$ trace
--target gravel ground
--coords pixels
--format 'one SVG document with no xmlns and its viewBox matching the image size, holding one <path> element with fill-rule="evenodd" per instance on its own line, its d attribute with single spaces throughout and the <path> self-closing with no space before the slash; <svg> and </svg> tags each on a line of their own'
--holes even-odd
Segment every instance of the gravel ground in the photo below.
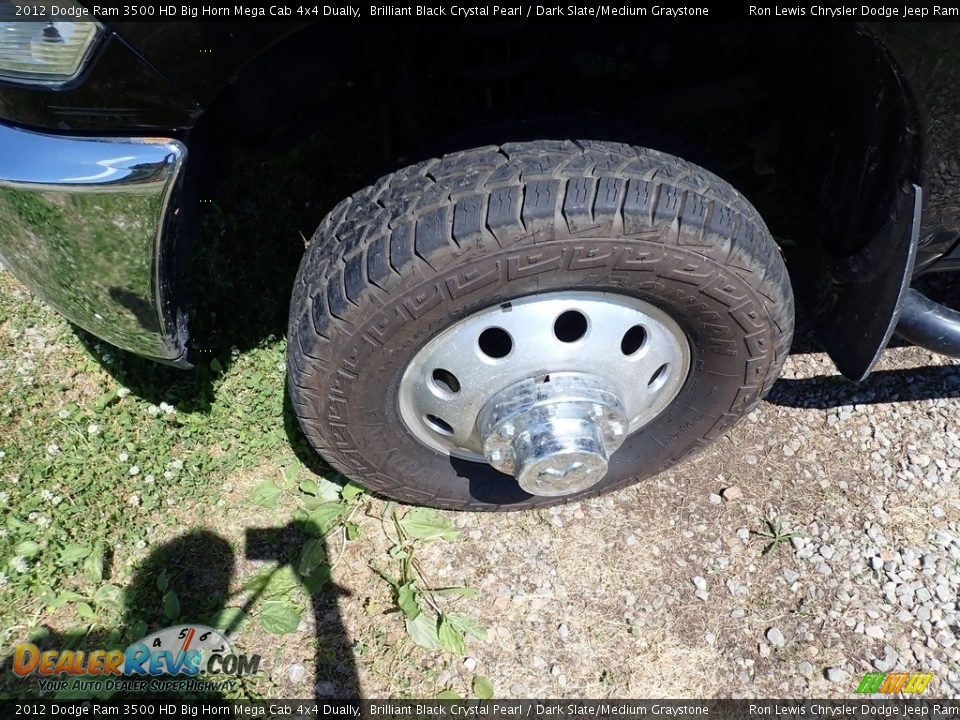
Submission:
<svg viewBox="0 0 960 720">
<path fill-rule="evenodd" d="M 279 642 L 277 637 L 246 636 L 246 645 L 268 655 L 277 697 L 344 694 L 354 686 L 335 674 L 318 675 L 308 649 L 320 621 L 342 626 L 343 637 L 317 651 L 335 653 L 330 665 L 355 665 L 357 690 L 365 697 L 430 696 L 447 687 L 464 693 L 474 675 L 489 677 L 499 697 L 851 697 L 866 671 L 933 672 L 927 696 L 960 696 L 958 593 L 960 586 L 960 494 L 955 476 L 960 468 L 960 363 L 911 347 L 890 348 L 869 380 L 858 386 L 841 380 L 829 359 L 801 332 L 782 376 L 765 402 L 723 439 L 692 460 L 648 482 L 590 501 L 542 511 L 505 514 L 450 514 L 462 534 L 456 542 L 426 544 L 418 550 L 419 564 L 431 587 L 466 585 L 482 593 L 463 608 L 489 631 L 487 642 L 470 644 L 466 658 L 419 650 L 408 642 L 387 585 L 370 568 L 389 564 L 390 541 L 378 522 L 386 503 L 375 499 L 366 505 L 362 537 L 346 544 L 332 577 L 340 592 L 336 602 Z M 221 513 L 191 513 L 171 534 L 210 524 L 243 548 L 243 531 L 270 521 L 245 501 L 251 488 L 278 470 L 265 459 L 264 468 L 232 477 Z M 30 357 L 34 336 L 26 332 L 11 348 L 16 357 Z M 238 573 L 240 583 L 257 571 L 256 563 L 246 559 Z M 771 548 L 770 528 L 780 528 L 782 541 Z"/>
<path fill-rule="evenodd" d="M 438 584 L 464 584 L 482 590 L 478 618 L 492 629 L 490 642 L 475 647 L 460 667 L 423 662 L 441 685 L 474 670 L 491 678 L 499 694 L 524 697 L 673 696 L 851 696 L 866 671 L 934 672 L 928 695 L 960 696 L 957 597 L 960 582 L 960 503 L 954 476 L 959 467 L 960 367 L 954 362 L 914 347 L 889 349 L 873 377 L 858 387 L 842 380 L 824 353 L 793 353 L 771 396 L 727 437 L 690 462 L 650 482 L 592 501 L 535 513 L 455 516 L 464 536 L 453 548 L 434 546 L 421 559 Z M 336 578 L 351 595 L 340 607 L 348 633 L 363 636 L 369 584 L 364 574 L 350 576 L 363 562 L 359 546 Z M 373 665 L 359 662 L 363 694 L 378 696 L 397 688 Z M 766 553 L 770 525 L 798 534 Z"/>
</svg>

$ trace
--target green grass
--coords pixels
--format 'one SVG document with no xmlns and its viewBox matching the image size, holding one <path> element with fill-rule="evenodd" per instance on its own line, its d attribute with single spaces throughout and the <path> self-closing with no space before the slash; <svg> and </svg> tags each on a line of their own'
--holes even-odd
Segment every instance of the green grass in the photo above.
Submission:
<svg viewBox="0 0 960 720">
<path fill-rule="evenodd" d="M 358 662 L 390 680 L 396 694 L 473 693 L 470 680 L 455 688 L 430 684 L 437 673 L 420 673 L 411 658 L 463 653 L 467 642 L 483 638 L 483 629 L 468 617 L 470 590 L 429 587 L 409 564 L 419 543 L 448 541 L 457 535 L 442 513 L 412 514 L 372 498 L 328 468 L 307 444 L 286 401 L 284 333 L 290 287 L 304 241 L 333 202 L 356 187 L 356 175 L 325 175 L 312 155 L 324 149 L 306 147 L 261 167 L 239 157 L 203 220 L 203 229 L 192 263 L 195 277 L 192 341 L 196 370 L 185 372 L 152 363 L 106 345 L 70 325 L 25 290 L 9 273 L 0 273 L 0 649 L 0 696 L 25 697 L 39 693 L 37 685 L 7 672 L 14 644 L 29 640 L 50 648 L 123 648 L 148 633 L 178 623 L 207 623 L 230 631 L 240 651 L 263 656 L 260 674 L 236 682 L 226 694 L 232 697 L 310 696 L 314 682 L 332 682 L 340 695 L 360 692 Z M 342 558 L 361 553 L 348 572 L 369 593 L 370 623 L 353 635 L 346 632 L 337 608 L 344 591 L 330 578 Z M 34 223 L 56 222 L 45 210 L 9 197 L 4 216 Z M 308 678 L 298 684 L 288 678 L 288 667 L 303 664 Z"/>
<path fill-rule="evenodd" d="M 443 514 L 376 501 L 323 465 L 306 446 L 285 402 L 284 341 L 270 337 L 251 349 L 216 361 L 189 374 L 149 365 L 95 342 L 89 346 L 67 325 L 4 273 L 0 275 L 0 493 L 5 521 L 0 529 L 0 646 L 8 656 L 15 643 L 32 640 L 51 648 L 123 648 L 151 631 L 179 623 L 206 623 L 238 635 L 238 649 L 263 656 L 263 672 L 237 682 L 228 697 L 271 697 L 290 695 L 283 670 L 298 659 L 320 680 L 334 678 L 341 693 L 358 693 L 354 665 L 363 654 L 375 663 L 393 661 L 391 652 L 464 655 L 467 643 L 484 639 L 484 631 L 464 612 L 475 593 L 466 587 L 430 588 L 413 564 L 416 547 L 425 542 L 455 540 L 457 533 Z M 340 593 L 330 575 L 349 545 L 373 536 L 391 545 L 360 568 L 360 580 L 386 596 L 379 617 L 360 640 L 349 640 L 335 614 Z M 16 698 L 38 693 L 38 687 L 4 672 L 0 692 Z M 406 678 L 396 685 L 397 693 L 423 694 L 423 687 Z M 115 376 L 137 381 L 134 393 Z M 301 626 L 314 613 L 314 632 Z"/>
<path fill-rule="evenodd" d="M 125 596 L 139 564 L 176 529 L 223 505 L 222 486 L 233 476 L 268 460 L 300 470 L 284 425 L 283 341 L 273 339 L 235 359 L 229 372 L 209 381 L 215 402 L 193 396 L 197 378 L 165 383 L 170 377 L 162 370 L 138 393 L 132 393 L 92 358 L 67 326 L 34 300 L 18 301 L 10 275 L 0 276 L 0 314 L 4 346 L 22 351 L 24 337 L 46 337 L 46 347 L 35 352 L 4 354 L 6 369 L 0 382 L 0 483 L 5 522 L 0 532 L 2 603 L 0 607 L 0 646 L 9 647 L 15 640 L 52 633 L 78 637 L 106 627 L 116 631 L 117 640 L 132 641 L 144 629 L 140 621 L 179 620 L 163 613 L 159 591 L 152 601 L 144 591 Z M 95 345 L 107 367 L 130 362 L 114 349 Z M 189 597 L 180 599 L 183 617 L 191 615 Z M 210 620 L 193 615 L 192 621 Z"/>
</svg>

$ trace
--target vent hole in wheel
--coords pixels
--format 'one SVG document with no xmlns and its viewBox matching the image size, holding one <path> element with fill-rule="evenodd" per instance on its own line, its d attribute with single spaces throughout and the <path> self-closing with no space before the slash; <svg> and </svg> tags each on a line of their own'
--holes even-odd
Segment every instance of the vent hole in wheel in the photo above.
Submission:
<svg viewBox="0 0 960 720">
<path fill-rule="evenodd" d="M 508 332 L 498 327 L 492 327 L 485 330 L 480 334 L 478 342 L 480 350 L 489 357 L 496 359 L 504 358 L 511 352 L 513 345 L 513 341 Z"/>
<path fill-rule="evenodd" d="M 562 313 L 556 320 L 554 326 L 554 333 L 558 340 L 567 343 L 571 343 L 580 339 L 586 334 L 588 326 L 587 319 L 581 312 L 574 310 L 569 310 Z"/>
<path fill-rule="evenodd" d="M 645 329 L 639 325 L 635 325 L 628 330 L 624 335 L 621 342 L 621 350 L 624 355 L 631 355 L 637 352 L 645 343 L 647 334 Z"/>
<path fill-rule="evenodd" d="M 448 370 L 441 368 L 433 369 L 432 375 L 432 379 L 439 389 L 450 394 L 455 394 L 459 392 L 461 388 L 460 382 L 454 374 Z"/>
<path fill-rule="evenodd" d="M 660 380 L 664 378 L 670 364 L 663 364 L 655 371 L 648 382 L 648 387 L 652 386 Z"/>
<path fill-rule="evenodd" d="M 428 425 L 433 431 L 445 436 L 452 436 L 454 433 L 452 426 L 443 419 L 431 414 L 428 414 L 423 417 Z"/>
</svg>

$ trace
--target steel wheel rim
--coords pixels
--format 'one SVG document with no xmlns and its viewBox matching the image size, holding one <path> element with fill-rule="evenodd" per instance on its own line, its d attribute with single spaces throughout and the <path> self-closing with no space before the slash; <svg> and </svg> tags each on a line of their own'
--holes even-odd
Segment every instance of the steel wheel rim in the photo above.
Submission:
<svg viewBox="0 0 960 720">
<path fill-rule="evenodd" d="M 619 395 L 628 421 L 627 436 L 636 432 L 664 411 L 676 397 L 689 375 L 691 352 L 689 340 L 680 325 L 663 310 L 641 299 L 621 294 L 592 291 L 559 291 L 523 297 L 483 309 L 453 323 L 430 340 L 411 360 L 401 377 L 397 397 L 399 413 L 408 431 L 423 445 L 445 455 L 487 464 L 477 418 L 491 399 L 516 383 L 533 378 L 547 378 L 552 373 L 587 373 L 600 378 Z"/>
</svg>

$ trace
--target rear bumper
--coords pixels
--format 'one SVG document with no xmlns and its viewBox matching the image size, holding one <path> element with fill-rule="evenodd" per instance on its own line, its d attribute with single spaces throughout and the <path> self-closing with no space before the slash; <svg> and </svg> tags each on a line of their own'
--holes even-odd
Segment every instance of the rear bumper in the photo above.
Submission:
<svg viewBox="0 0 960 720">
<path fill-rule="evenodd" d="M 176 140 L 150 138 L 116 139 L 66 137 L 36 133 L 0 124 L 0 262 L 58 311 L 84 329 L 114 345 L 155 360 L 186 367 L 186 316 L 175 304 L 169 280 L 170 237 L 177 212 L 173 204 L 180 182 L 187 149 Z"/>
</svg>

